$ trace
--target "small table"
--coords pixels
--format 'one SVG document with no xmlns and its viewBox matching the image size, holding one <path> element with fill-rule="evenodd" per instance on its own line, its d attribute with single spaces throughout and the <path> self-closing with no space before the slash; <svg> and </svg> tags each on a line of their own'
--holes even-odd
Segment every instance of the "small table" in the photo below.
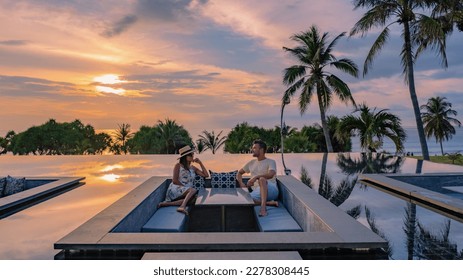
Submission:
<svg viewBox="0 0 463 280">
<path fill-rule="evenodd" d="M 221 206 L 221 228 L 224 233 L 225 230 L 225 206 L 231 206 L 229 205 L 240 206 L 249 206 L 255 204 L 250 194 L 246 189 L 240 188 L 203 188 L 199 190 L 197 199 L 195 204 L 202 206 L 210 206 L 217 205 Z"/>
</svg>

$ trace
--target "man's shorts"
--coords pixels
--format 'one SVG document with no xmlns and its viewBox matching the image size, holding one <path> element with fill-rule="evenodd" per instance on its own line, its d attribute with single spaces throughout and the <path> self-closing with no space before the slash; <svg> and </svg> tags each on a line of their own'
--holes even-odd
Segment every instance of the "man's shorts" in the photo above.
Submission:
<svg viewBox="0 0 463 280">
<path fill-rule="evenodd" d="M 278 190 L 278 186 L 277 188 L 276 182 L 267 181 L 268 190 L 267 201 L 277 200 L 279 191 Z M 254 189 L 250 194 L 253 200 L 257 201 L 261 201 L 260 187 L 256 187 L 258 188 L 254 188 Z"/>
</svg>

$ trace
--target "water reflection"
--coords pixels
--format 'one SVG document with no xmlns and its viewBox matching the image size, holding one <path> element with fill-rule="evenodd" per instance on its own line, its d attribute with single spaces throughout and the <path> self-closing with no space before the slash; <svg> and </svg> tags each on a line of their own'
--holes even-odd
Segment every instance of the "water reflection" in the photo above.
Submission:
<svg viewBox="0 0 463 280">
<path fill-rule="evenodd" d="M 356 181 L 359 173 L 394 173 L 415 173 L 418 165 L 421 172 L 463 172 L 463 167 L 423 162 L 420 167 L 417 160 L 373 154 L 351 154 L 285 154 L 285 164 L 293 170 L 293 175 L 363 224 L 388 240 L 391 259 L 461 259 L 463 244 L 463 224 L 375 189 L 362 186 Z M 177 161 L 176 155 L 65 156 L 2 156 L 0 158 L 0 169 L 4 175 L 21 176 L 86 176 L 85 185 L 0 220 L 0 259 L 52 259 L 57 252 L 53 247 L 53 243 L 60 239 L 153 175 L 172 176 L 172 168 Z M 202 154 L 198 155 L 210 171 L 225 172 L 239 169 L 252 157 L 248 154 L 242 155 L 223 155 Z M 278 175 L 284 175 L 284 169 L 279 154 L 267 154 L 277 162 Z"/>
<path fill-rule="evenodd" d="M 357 183 L 357 175 L 363 173 L 428 173 L 436 170 L 450 172 L 463 172 L 462 168 L 457 166 L 441 165 L 394 156 L 368 153 L 360 154 L 340 154 L 335 157 L 325 154 L 319 160 L 320 169 L 314 170 L 315 162 L 301 163 L 300 173 L 295 176 L 326 199 L 343 210 L 386 240 L 388 244 L 387 253 L 391 259 L 461 259 L 463 243 L 463 225 L 460 221 L 451 220 L 441 215 L 367 186 Z M 422 221 L 434 225 L 425 227 Z M 428 229 L 441 229 L 437 233 Z M 332 166 L 333 161 L 336 161 L 336 167 Z"/>
</svg>

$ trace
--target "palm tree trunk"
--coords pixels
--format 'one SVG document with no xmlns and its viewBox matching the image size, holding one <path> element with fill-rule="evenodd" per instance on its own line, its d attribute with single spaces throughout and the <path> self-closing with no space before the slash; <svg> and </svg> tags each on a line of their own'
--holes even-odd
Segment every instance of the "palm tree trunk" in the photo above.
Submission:
<svg viewBox="0 0 463 280">
<path fill-rule="evenodd" d="M 408 72 L 407 73 L 410 96 L 412 103 L 415 116 L 416 123 L 421 146 L 422 153 L 424 160 L 429 160 L 429 154 L 427 144 L 420 112 L 419 105 L 416 93 L 414 78 L 413 60 L 412 55 L 411 40 L 409 22 L 404 20 L 404 31 L 405 49 L 407 61 Z"/>
<path fill-rule="evenodd" d="M 443 146 L 442 139 L 440 139 L 439 143 L 440 141 L 440 145 L 442 156 L 444 156 Z"/>
<path fill-rule="evenodd" d="M 328 153 L 332 153 L 333 151 L 332 145 L 329 133 L 329 131 L 326 119 L 325 110 L 325 106 L 323 106 L 323 104 L 321 96 L 318 92 L 317 94 L 320 112 L 322 127 L 324 135 Z"/>
</svg>

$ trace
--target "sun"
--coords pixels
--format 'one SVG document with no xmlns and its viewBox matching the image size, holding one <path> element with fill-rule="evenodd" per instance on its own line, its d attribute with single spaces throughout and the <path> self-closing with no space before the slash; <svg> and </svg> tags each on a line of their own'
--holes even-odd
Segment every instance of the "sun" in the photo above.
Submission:
<svg viewBox="0 0 463 280">
<path fill-rule="evenodd" d="M 97 82 L 101 84 L 110 85 L 124 83 L 128 81 L 120 80 L 119 75 L 113 74 L 106 74 L 104 75 L 98 76 L 93 79 L 94 82 Z"/>
<path fill-rule="evenodd" d="M 127 81 L 123 80 L 121 80 L 119 75 L 115 74 L 107 74 L 99 76 L 93 78 L 93 81 L 101 85 L 96 85 L 95 87 L 98 92 L 106 93 L 110 93 L 118 95 L 124 95 L 125 91 L 123 88 L 117 88 L 107 86 L 109 85 L 114 85 L 118 84 L 127 83 Z"/>
</svg>

